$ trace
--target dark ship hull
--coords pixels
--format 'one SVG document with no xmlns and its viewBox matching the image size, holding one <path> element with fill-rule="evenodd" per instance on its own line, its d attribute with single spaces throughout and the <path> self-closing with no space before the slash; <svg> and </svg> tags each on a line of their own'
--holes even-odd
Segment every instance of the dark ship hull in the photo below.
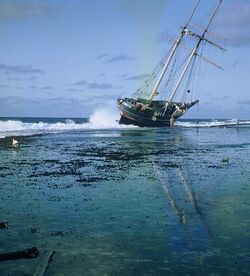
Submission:
<svg viewBox="0 0 250 276">
<path fill-rule="evenodd" d="M 147 100 L 141 99 L 136 100 L 132 98 L 126 98 L 122 99 L 118 99 L 117 102 L 120 111 L 121 117 L 118 124 L 133 125 L 144 127 L 169 127 L 173 125 L 175 120 L 184 114 L 187 110 L 198 102 L 198 100 L 188 103 L 171 102 L 168 105 L 166 101 L 162 101 L 156 100 L 151 102 Z"/>
</svg>

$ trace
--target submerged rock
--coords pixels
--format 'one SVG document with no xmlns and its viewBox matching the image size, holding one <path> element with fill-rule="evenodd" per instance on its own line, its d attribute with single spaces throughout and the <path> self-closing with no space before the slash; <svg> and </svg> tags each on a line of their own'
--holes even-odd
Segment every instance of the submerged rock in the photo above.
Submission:
<svg viewBox="0 0 250 276">
<path fill-rule="evenodd" d="M 0 229 L 7 229 L 8 227 L 8 222 L 0 222 Z"/>
<path fill-rule="evenodd" d="M 32 247 L 22 251 L 18 251 L 5 253 L 1 253 L 0 256 L 0 261 L 15 260 L 19 259 L 23 259 L 36 258 L 39 254 L 39 252 L 37 248 L 36 247 Z"/>
<path fill-rule="evenodd" d="M 220 161 L 223 163 L 229 163 L 229 158 L 227 157 L 225 158 L 224 158 Z"/>
</svg>

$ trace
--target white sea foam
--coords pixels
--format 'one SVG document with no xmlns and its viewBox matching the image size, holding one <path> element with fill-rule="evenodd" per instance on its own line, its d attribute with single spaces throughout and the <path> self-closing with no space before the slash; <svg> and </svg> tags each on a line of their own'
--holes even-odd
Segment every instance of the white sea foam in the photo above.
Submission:
<svg viewBox="0 0 250 276">
<path fill-rule="evenodd" d="M 220 120 L 206 121 L 202 121 L 202 120 L 197 123 L 194 121 L 193 122 L 179 121 L 175 122 L 175 125 L 181 127 L 193 128 L 196 127 L 204 128 L 215 127 L 223 127 L 241 125 L 250 125 L 250 121 L 244 120 L 242 120 L 238 121 L 237 119 L 234 119 L 230 120 Z"/>
<path fill-rule="evenodd" d="M 53 123 L 41 122 L 35 123 L 25 122 L 18 120 L 12 120 L 0 121 L 0 137 L 4 138 L 5 136 L 16 135 L 29 135 L 33 134 L 61 132 L 73 130 L 80 130 L 116 129 L 127 128 L 131 126 L 118 125 L 118 120 L 120 118 L 110 112 L 102 110 L 96 110 L 90 117 L 89 122 L 83 123 L 76 123 L 74 120 L 70 119 L 65 120 L 65 122 L 59 122 Z"/>
</svg>

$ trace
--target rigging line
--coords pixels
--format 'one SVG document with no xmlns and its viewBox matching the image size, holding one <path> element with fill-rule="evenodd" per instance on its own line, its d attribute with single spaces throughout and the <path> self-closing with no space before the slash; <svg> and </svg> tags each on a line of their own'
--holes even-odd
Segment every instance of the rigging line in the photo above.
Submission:
<svg viewBox="0 0 250 276">
<path fill-rule="evenodd" d="M 186 62 L 189 56 L 188 55 L 176 69 L 173 73 L 172 76 L 173 77 L 182 67 Z"/>
<path fill-rule="evenodd" d="M 171 83 L 174 79 L 174 75 L 177 73 L 175 72 L 179 70 L 177 68 L 174 72 L 174 70 L 176 66 L 177 61 L 180 57 L 180 50 L 179 47 L 176 51 L 175 56 L 171 69 L 170 73 L 165 85 L 163 85 L 161 90 L 163 91 L 162 96 L 161 98 L 163 99 L 167 93 L 167 87 L 168 89 Z"/>
<path fill-rule="evenodd" d="M 181 70 L 180 69 L 186 62 L 189 56 L 187 56 L 183 61 L 178 67 L 178 69 L 177 67 L 173 74 L 173 76 L 179 71 L 177 70 Z"/>
<path fill-rule="evenodd" d="M 174 60 L 171 70 L 169 76 L 165 85 L 165 88 L 167 88 L 169 83 L 173 76 L 174 69 L 176 64 L 177 59 L 177 55 L 179 55 L 179 51 L 177 50 Z"/>
<path fill-rule="evenodd" d="M 198 0 L 195 5 L 187 22 L 185 26 L 185 28 L 187 28 L 191 21 L 195 12 L 196 12 L 198 6 L 201 0 Z"/>
<path fill-rule="evenodd" d="M 197 58 L 196 66 L 194 70 L 195 70 L 195 74 L 191 85 L 191 90 L 192 88 L 193 93 L 191 93 L 191 100 L 192 102 L 193 98 L 199 99 L 198 95 L 196 94 L 199 94 L 199 89 L 198 87 L 199 83 L 199 79 L 203 78 L 201 77 L 199 78 L 198 76 L 202 74 L 200 74 L 201 70 L 201 66 L 202 62 L 198 59 Z"/>
<path fill-rule="evenodd" d="M 162 85 L 159 89 L 160 92 L 161 90 L 161 98 L 162 100 L 165 96 L 168 86 L 173 79 L 174 75 L 173 74 L 176 64 L 177 58 L 178 60 L 180 55 L 179 51 L 180 53 L 179 47 L 177 50 L 176 48 L 176 52 L 175 54 L 173 63 L 171 67 L 171 72 L 170 70 L 169 76 L 165 84 Z"/>
<path fill-rule="evenodd" d="M 199 99 L 204 86 L 204 78 L 200 77 L 201 78 L 197 78 L 197 96 Z M 202 75 L 200 74 L 205 74 L 206 69 L 207 71 L 208 66 L 208 65 L 209 64 L 200 62 L 199 65 L 199 74 Z M 207 43 L 206 42 L 202 45 L 201 50 L 201 54 L 203 53 Z"/>
<path fill-rule="evenodd" d="M 194 69 L 196 62 L 195 64 L 196 59 L 196 55 L 192 62 L 189 72 L 185 87 L 184 86 L 184 91 L 182 95 L 181 101 L 184 101 L 186 98 L 186 91 L 187 91 L 189 87 L 191 82 L 191 78 L 194 71 Z"/>
<path fill-rule="evenodd" d="M 149 91 L 150 85 L 151 85 L 153 81 L 156 77 L 158 73 L 164 65 L 164 62 L 168 55 L 169 55 L 170 51 L 169 49 L 165 55 L 164 55 L 156 66 L 153 71 L 150 75 L 137 90 L 137 91 L 134 92 L 132 96 L 133 97 L 137 98 L 144 95 L 146 96 L 150 93 Z"/>
<path fill-rule="evenodd" d="M 186 62 L 188 60 L 189 56 L 187 56 L 176 69 L 173 73 L 172 75 L 172 79 L 169 81 L 173 82 L 174 78 L 177 73 L 183 66 Z M 166 93 L 165 93 L 163 94 L 168 94 Z"/>
<path fill-rule="evenodd" d="M 192 85 L 192 89 L 193 93 L 191 95 L 191 101 L 193 96 L 197 98 L 199 98 L 200 92 L 201 81 L 202 77 L 196 77 L 196 76 L 200 76 L 202 73 L 202 68 L 203 62 L 199 59 L 197 59 L 196 64 L 196 66 L 194 70 L 196 70 L 197 73 L 195 77 L 193 78 Z M 204 50 L 205 46 L 203 43 L 200 48 L 200 55 L 202 55 Z"/>
</svg>

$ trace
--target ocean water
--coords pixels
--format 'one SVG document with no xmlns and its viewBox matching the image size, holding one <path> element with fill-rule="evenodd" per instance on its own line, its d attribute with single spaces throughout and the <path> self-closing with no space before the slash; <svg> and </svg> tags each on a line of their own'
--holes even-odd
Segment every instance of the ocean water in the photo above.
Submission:
<svg viewBox="0 0 250 276">
<path fill-rule="evenodd" d="M 8 221 L 9 229 L 0 229 L 0 253 L 26 249 L 35 245 L 41 254 L 35 259 L 0 262 L 0 275 L 32 275 L 42 266 L 47 266 L 46 275 L 250 275 L 250 132 L 249 121 L 240 121 L 238 127 L 233 120 L 200 120 L 198 127 L 194 120 L 179 121 L 174 128 L 144 128 L 121 126 L 109 115 L 98 112 L 89 119 L 27 118 L 0 118 L 0 221 Z M 12 137 L 18 140 L 20 145 L 17 149 L 11 146 Z M 51 251 L 55 251 L 49 263 L 47 255 Z"/>
</svg>

